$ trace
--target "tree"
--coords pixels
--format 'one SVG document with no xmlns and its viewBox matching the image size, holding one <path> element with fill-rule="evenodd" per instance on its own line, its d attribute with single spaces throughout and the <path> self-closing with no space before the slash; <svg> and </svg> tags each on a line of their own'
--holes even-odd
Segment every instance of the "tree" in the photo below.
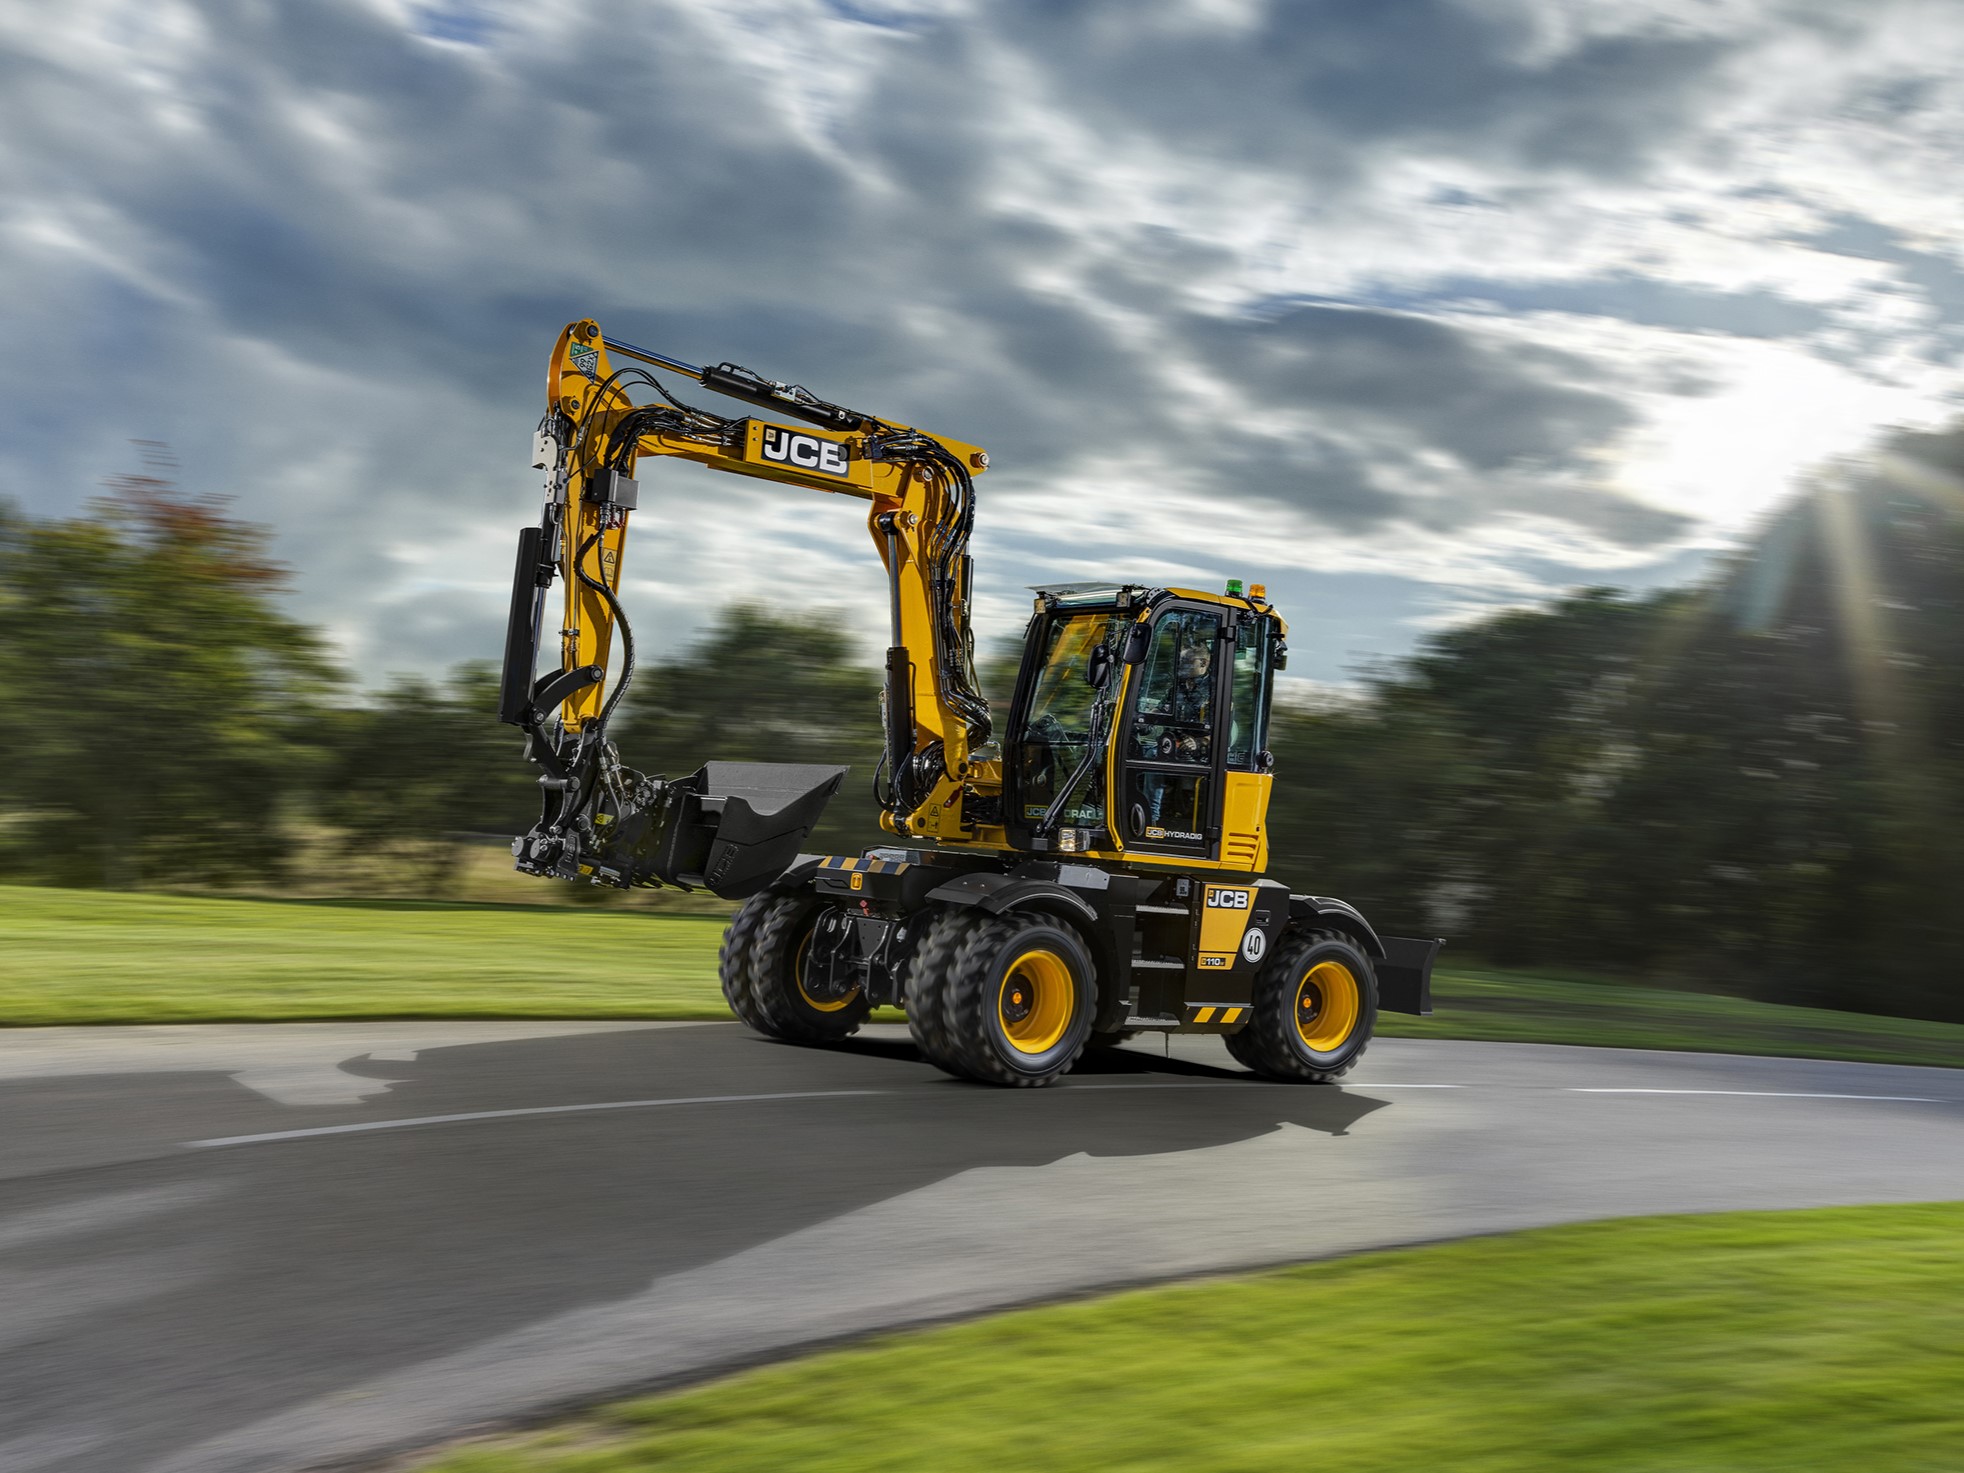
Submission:
<svg viewBox="0 0 1964 1473">
<path fill-rule="evenodd" d="M 318 801 L 319 815 L 337 831 L 342 851 L 402 868 L 412 889 L 438 895 L 451 887 L 464 849 L 476 834 L 522 834 L 539 810 L 536 771 L 522 760 L 522 736 L 496 720 L 499 675 L 491 662 L 465 662 L 439 682 L 400 678 L 360 707 L 336 713 L 331 729 L 332 755 Z"/>
<path fill-rule="evenodd" d="M 838 764 L 852 769 L 809 842 L 814 849 L 849 851 L 892 839 L 880 830 L 871 782 L 882 750 L 879 674 L 862 659 L 840 616 L 819 610 L 797 618 L 775 614 L 753 604 L 726 607 L 699 640 L 667 661 L 641 667 L 612 732 L 625 762 L 642 770 L 671 777 L 687 775 L 708 759 Z"/>
<path fill-rule="evenodd" d="M 1669 977 L 1799 1003 L 1964 1019 L 1964 913 L 1964 580 L 1964 427 L 1941 434 L 1892 436 L 1870 460 L 1832 467 L 1700 585 L 1641 598 L 1592 589 L 1536 609 L 1504 613 L 1430 640 L 1415 657 L 1371 679 L 1361 700 L 1343 707 L 1278 711 L 1271 743 L 1279 762 L 1271 832 L 1276 864 L 1298 883 L 1356 900 L 1389 929 L 1425 927 L 1449 934 L 1457 947 L 1504 963 L 1593 966 Z"/>
<path fill-rule="evenodd" d="M 235 880 L 279 875 L 288 854 L 283 822 L 290 797 L 320 756 L 313 719 L 338 679 L 318 637 L 278 607 L 286 572 L 269 558 L 266 532 L 228 517 L 220 499 L 183 496 L 168 476 L 174 466 L 163 446 L 141 442 L 145 469 L 107 482 L 111 494 L 74 519 L 38 520 L 12 512 L 0 521 L 0 691 L 5 719 L 4 802 L 12 812 L 0 861 L 17 873 L 63 882 L 132 886 L 180 880 Z"/>
</svg>

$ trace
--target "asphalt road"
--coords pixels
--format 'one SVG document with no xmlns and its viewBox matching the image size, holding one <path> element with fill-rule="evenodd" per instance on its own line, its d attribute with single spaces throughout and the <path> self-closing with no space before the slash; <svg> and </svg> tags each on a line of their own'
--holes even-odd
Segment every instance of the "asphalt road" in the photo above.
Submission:
<svg viewBox="0 0 1964 1473">
<path fill-rule="evenodd" d="M 470 1429 L 870 1330 L 1113 1284 L 1580 1218 L 1650 1212 L 1964 1198 L 1964 1071 L 1515 1045 L 1378 1040 L 1346 1088 L 1270 1086 L 1237 1071 L 1215 1040 L 1141 1044 L 1090 1061 L 1056 1090 L 1006 1093 L 953 1082 L 918 1062 L 900 1030 L 881 1028 L 830 1052 L 774 1045 L 731 1025 L 462 1024 L 26 1030 L 0 1035 L 0 1463 L 6 1473 L 238 1473 L 363 1464 Z"/>
</svg>

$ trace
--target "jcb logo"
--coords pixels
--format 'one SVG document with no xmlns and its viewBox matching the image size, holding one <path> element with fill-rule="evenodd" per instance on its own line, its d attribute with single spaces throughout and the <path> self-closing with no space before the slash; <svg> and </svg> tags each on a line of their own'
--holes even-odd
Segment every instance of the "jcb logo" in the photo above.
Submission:
<svg viewBox="0 0 1964 1473">
<path fill-rule="evenodd" d="M 1251 892 L 1244 889 L 1210 888 L 1206 892 L 1206 905 L 1211 908 L 1249 909 Z"/>
<path fill-rule="evenodd" d="M 820 474 L 842 477 L 849 476 L 846 448 L 842 443 L 765 424 L 761 432 L 759 452 L 764 460 L 781 463 Z"/>
</svg>

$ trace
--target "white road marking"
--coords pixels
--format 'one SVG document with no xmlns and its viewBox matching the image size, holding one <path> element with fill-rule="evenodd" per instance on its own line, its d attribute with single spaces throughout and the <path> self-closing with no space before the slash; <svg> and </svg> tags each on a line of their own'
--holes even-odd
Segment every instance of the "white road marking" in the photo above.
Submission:
<svg viewBox="0 0 1964 1473">
<path fill-rule="evenodd" d="M 882 1096 L 896 1091 L 870 1090 L 814 1091 L 668 1098 L 507 1109 L 352 1123 L 206 1139 L 182 1143 L 189 1149 L 207 1149 L 488 1120 L 680 1106 Z M 1631 1087 L 1567 1087 L 1566 1092 L 1612 1095 L 1712 1096 L 1932 1103 L 1964 1103 L 1940 1097 L 1811 1092 Z M 1065 1093 L 1218 1088 L 1267 1084 L 1281 1088 L 1300 1087 L 1273 1081 L 1228 1079 L 1110 1085 L 1072 1084 Z M 1457 1083 L 1348 1081 L 1344 1087 L 1355 1090 L 1456 1089 L 1475 1087 Z"/>
<path fill-rule="evenodd" d="M 883 1090 L 843 1090 L 668 1098 L 507 1109 L 363 1122 L 199 1140 L 184 1143 L 187 1148 L 205 1149 L 484 1120 L 676 1106 L 874 1096 L 891 1093 Z"/>
<path fill-rule="evenodd" d="M 1621 1087 L 1572 1087 L 1569 1092 L 1609 1094 L 1720 1096 L 1903 1102 L 1949 1103 L 1953 1101 L 1940 1097 L 1881 1095 L 1811 1092 Z"/>
</svg>

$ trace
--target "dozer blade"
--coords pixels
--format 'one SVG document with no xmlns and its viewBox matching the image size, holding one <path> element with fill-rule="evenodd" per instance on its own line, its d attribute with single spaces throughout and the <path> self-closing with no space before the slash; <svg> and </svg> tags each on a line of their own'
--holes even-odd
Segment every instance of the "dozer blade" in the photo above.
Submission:
<svg viewBox="0 0 1964 1473">
<path fill-rule="evenodd" d="M 643 844 L 641 866 L 664 882 L 703 887 L 724 898 L 745 899 L 775 880 L 792 862 L 848 770 L 840 766 L 711 761 L 694 774 L 668 785 L 670 801 L 655 834 Z"/>
</svg>

